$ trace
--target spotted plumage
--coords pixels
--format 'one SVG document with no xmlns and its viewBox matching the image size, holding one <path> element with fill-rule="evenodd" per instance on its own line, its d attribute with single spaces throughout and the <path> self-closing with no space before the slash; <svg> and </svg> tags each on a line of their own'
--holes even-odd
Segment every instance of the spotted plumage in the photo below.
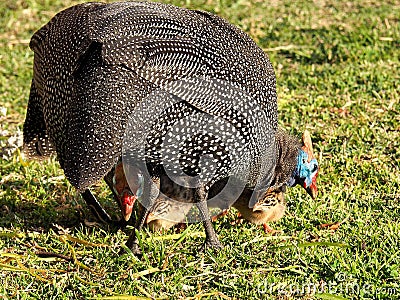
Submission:
<svg viewBox="0 0 400 300">
<path fill-rule="evenodd" d="M 48 156 L 55 151 L 66 176 L 76 188 L 82 191 L 103 177 L 112 167 L 119 157 L 126 123 L 136 104 L 153 90 L 161 85 L 187 77 L 218 78 L 237 84 L 254 98 L 256 102 L 264 108 L 270 122 L 269 127 L 273 130 L 276 126 L 276 107 L 275 78 L 272 66 L 265 55 L 246 34 L 222 19 L 206 12 L 188 10 L 158 3 L 132 2 L 123 2 L 111 4 L 89 3 L 74 6 L 59 13 L 47 24 L 33 35 L 30 46 L 35 53 L 34 74 L 24 131 L 25 152 L 32 156 Z"/>
<path fill-rule="evenodd" d="M 245 187 L 256 190 L 254 203 L 272 183 L 276 161 L 275 134 L 277 126 L 277 107 L 274 70 L 267 56 L 248 35 L 218 16 L 202 11 L 193 11 L 165 4 L 146 2 L 119 2 L 109 4 L 87 3 L 74 6 L 59 13 L 47 24 L 37 31 L 31 39 L 30 47 L 34 52 L 34 71 L 24 130 L 24 147 L 27 155 L 43 157 L 56 153 L 61 166 L 70 183 L 81 192 L 87 202 L 99 209 L 99 205 L 88 189 L 96 181 L 109 176 L 122 154 L 137 167 L 141 160 L 147 170 L 143 180 L 143 200 L 148 207 L 157 196 L 161 178 L 170 174 L 189 176 L 192 186 L 192 198 L 204 220 L 207 246 L 221 246 L 211 226 L 205 201 L 212 184 L 233 175 L 239 178 Z M 138 250 L 135 232 L 126 244 L 134 250 Z M 144 222 L 144 217 L 137 221 L 136 229 L 140 229 Z"/>
<path fill-rule="evenodd" d="M 315 180 L 317 173 L 318 165 L 313 157 L 311 140 L 307 131 L 303 134 L 303 142 L 301 143 L 294 137 L 290 136 L 281 129 L 277 129 L 275 142 L 277 157 L 277 161 L 271 185 L 262 196 L 258 198 L 254 206 L 250 206 L 250 201 L 254 190 L 246 188 L 240 193 L 233 188 L 221 193 L 226 182 L 222 181 L 215 183 L 211 188 L 209 194 L 209 198 L 217 197 L 220 199 L 215 206 L 221 208 L 221 197 L 223 203 L 229 203 L 240 212 L 241 217 L 254 224 L 263 226 L 265 232 L 274 232 L 267 223 L 277 221 L 282 218 L 286 209 L 285 193 L 287 186 L 293 186 L 300 183 L 314 199 L 316 195 L 316 186 L 312 186 L 312 180 Z M 174 184 L 170 179 L 163 182 L 164 191 L 164 195 L 155 200 L 155 204 L 151 211 L 150 216 L 145 220 L 151 229 L 168 229 L 176 224 L 187 220 L 190 207 L 179 204 L 182 199 L 190 199 L 194 196 L 191 194 L 182 194 L 186 190 Z M 222 213 L 213 217 L 215 219 L 225 215 L 225 209 Z M 307 158 L 310 153 L 311 159 Z M 209 204 L 212 206 L 211 199 Z"/>
</svg>

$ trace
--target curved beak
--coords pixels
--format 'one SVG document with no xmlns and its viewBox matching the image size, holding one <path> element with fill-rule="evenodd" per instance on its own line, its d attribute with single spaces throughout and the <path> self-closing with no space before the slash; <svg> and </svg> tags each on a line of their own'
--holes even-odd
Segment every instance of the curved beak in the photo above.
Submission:
<svg viewBox="0 0 400 300">
<path fill-rule="evenodd" d="M 310 187 L 306 188 L 307 193 L 313 198 L 311 199 L 316 199 L 317 195 L 317 188 L 315 184 L 311 184 L 313 185 L 310 185 Z"/>
<path fill-rule="evenodd" d="M 252 211 L 254 212 L 263 210 L 262 209 L 262 205 L 258 203 L 257 203 L 253 206 Z"/>
<path fill-rule="evenodd" d="M 317 191 L 316 178 L 318 176 L 314 176 L 312 179 L 312 181 L 309 187 L 307 187 L 305 181 L 303 185 L 307 192 L 312 198 L 312 199 L 316 199 L 317 195 Z"/>
<path fill-rule="evenodd" d="M 125 189 L 122 194 L 121 201 L 121 209 L 123 217 L 126 220 L 124 221 L 129 221 L 133 211 L 133 207 L 137 198 L 136 196 L 132 195 L 132 194 L 129 190 Z"/>
</svg>

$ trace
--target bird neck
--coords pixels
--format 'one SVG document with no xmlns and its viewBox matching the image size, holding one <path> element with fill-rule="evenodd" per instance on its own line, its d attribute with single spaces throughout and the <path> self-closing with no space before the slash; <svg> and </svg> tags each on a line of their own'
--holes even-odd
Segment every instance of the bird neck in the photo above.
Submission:
<svg viewBox="0 0 400 300">
<path fill-rule="evenodd" d="M 276 148 L 276 153 L 277 157 L 275 170 L 272 185 L 274 188 L 279 187 L 283 185 L 292 186 L 296 184 L 296 176 L 299 172 L 298 168 L 299 164 L 298 160 L 300 155 L 299 154 L 301 150 L 301 144 L 296 137 L 290 135 L 283 131 L 282 129 L 278 128 L 275 138 Z"/>
<path fill-rule="evenodd" d="M 301 156 L 300 154 L 302 150 L 300 149 L 298 154 L 297 157 L 297 163 L 295 168 L 293 172 L 291 177 L 289 179 L 286 184 L 287 186 L 292 187 L 296 185 L 297 183 L 297 178 L 299 178 L 301 165 Z"/>
</svg>

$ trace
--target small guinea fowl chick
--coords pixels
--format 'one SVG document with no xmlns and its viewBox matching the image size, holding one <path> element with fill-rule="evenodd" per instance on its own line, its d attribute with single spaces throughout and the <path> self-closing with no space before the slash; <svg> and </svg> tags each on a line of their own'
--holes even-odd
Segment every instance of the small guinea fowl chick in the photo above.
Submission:
<svg viewBox="0 0 400 300">
<path fill-rule="evenodd" d="M 156 231 L 167 230 L 176 225 L 180 223 L 184 223 L 187 215 L 192 206 L 192 204 L 185 205 L 181 202 L 175 201 L 165 196 L 161 196 L 156 199 L 154 204 L 147 217 L 145 222 L 151 231 Z"/>
<path fill-rule="evenodd" d="M 193 203 L 187 201 L 194 198 L 194 193 L 192 190 L 176 188 L 169 177 L 163 176 L 160 181 L 160 185 L 163 189 L 155 200 L 145 220 L 145 224 L 153 231 L 167 230 L 179 223 L 186 223 L 188 214 L 193 206 Z M 141 215 L 143 211 L 138 214 Z"/>
<path fill-rule="evenodd" d="M 275 232 L 268 224 L 268 222 L 276 221 L 283 217 L 286 207 L 285 205 L 284 192 L 286 188 L 284 186 L 279 189 L 273 190 L 268 190 L 264 198 L 258 201 L 253 208 L 248 208 L 248 203 L 251 196 L 251 191 L 246 189 L 232 206 L 240 212 L 240 216 L 253 224 L 262 225 L 265 233 L 270 233 Z M 185 223 L 186 216 L 191 208 L 192 204 L 184 205 L 180 201 L 175 201 L 165 196 L 160 196 L 155 201 L 154 205 L 147 217 L 145 222 L 151 231 L 156 231 L 167 230 L 180 223 Z M 224 210 L 219 214 L 211 218 L 215 222 L 217 219 L 226 215 L 229 210 Z"/>
<path fill-rule="evenodd" d="M 264 231 L 266 233 L 271 233 L 276 232 L 267 224 L 270 222 L 277 221 L 283 217 L 286 208 L 284 194 L 287 186 L 281 186 L 283 187 L 273 190 L 268 190 L 263 199 L 259 200 L 253 207 L 254 208 L 249 208 L 248 204 L 248 200 L 250 196 L 243 193 L 239 198 L 233 205 L 240 213 L 239 217 L 242 217 L 248 221 L 253 224 L 259 225 L 263 225 Z"/>
<path fill-rule="evenodd" d="M 253 208 L 248 207 L 249 198 L 251 197 L 251 190 L 245 190 L 235 203 L 231 205 L 239 211 L 239 217 L 245 219 L 253 224 L 262 225 L 265 233 L 271 233 L 276 232 L 268 224 L 268 222 L 276 221 L 283 217 L 286 208 L 285 204 L 284 195 L 285 186 L 280 189 L 272 190 L 267 192 L 264 198 L 257 202 Z M 167 197 L 163 196 L 156 199 L 154 205 L 147 217 L 145 223 L 152 231 L 168 230 L 174 226 L 185 222 L 186 216 L 192 206 L 183 206 L 181 202 L 175 201 Z M 227 208 L 219 214 L 212 217 L 213 222 L 227 214 L 228 210 Z"/>
</svg>

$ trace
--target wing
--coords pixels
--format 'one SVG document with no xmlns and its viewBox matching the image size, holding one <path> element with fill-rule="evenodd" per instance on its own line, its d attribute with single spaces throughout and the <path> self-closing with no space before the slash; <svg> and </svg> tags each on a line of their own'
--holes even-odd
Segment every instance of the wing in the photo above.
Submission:
<svg viewBox="0 0 400 300">
<path fill-rule="evenodd" d="M 277 105 L 275 87 L 275 76 L 268 58 L 249 36 L 219 17 L 206 12 L 193 11 L 159 3 L 133 2 L 127 3 L 115 3 L 101 7 L 89 13 L 90 40 L 102 43 L 102 57 L 107 64 L 123 65 L 139 76 L 150 82 L 159 88 L 164 88 L 169 85 L 167 92 L 175 92 L 179 90 L 189 95 L 193 94 L 187 83 L 182 91 L 176 82 L 193 78 L 198 79 L 218 79 L 222 81 L 216 84 L 220 86 L 228 83 L 229 89 L 233 87 L 250 96 L 253 108 L 257 105 L 269 116 L 267 124 L 271 124 L 270 129 L 276 130 L 277 124 Z M 225 99 L 219 103 L 214 101 L 199 101 L 199 97 L 193 99 L 186 97 L 186 101 L 200 110 L 209 114 L 221 116 L 222 106 L 226 105 Z M 209 94 L 209 90 L 200 85 L 193 85 L 192 89 L 196 89 L 197 93 L 202 96 Z M 212 94 L 214 98 L 218 91 Z M 197 91 L 201 87 L 204 91 Z M 240 104 L 244 103 L 244 98 Z"/>
<path fill-rule="evenodd" d="M 208 40 L 202 36 L 206 33 L 201 28 L 211 24 L 204 24 L 204 17 L 199 15 L 192 11 L 177 8 L 173 6 L 153 3 L 131 2 L 129 3 L 116 3 L 99 9 L 90 14 L 89 20 L 91 28 L 90 39 L 103 44 L 102 56 L 107 63 L 124 65 L 140 76 L 160 87 L 169 82 L 190 76 L 200 76 L 211 75 L 219 69 L 225 59 L 218 46 L 204 43 Z"/>
<path fill-rule="evenodd" d="M 90 39 L 102 45 L 102 58 L 106 64 L 123 66 L 146 81 L 188 103 L 201 112 L 214 116 L 221 117 L 243 131 L 243 137 L 254 137 L 250 148 L 254 151 L 251 155 L 256 166 L 252 173 L 252 178 L 262 169 L 269 174 L 275 163 L 271 160 L 262 161 L 264 156 L 274 156 L 273 139 L 277 123 L 277 108 L 275 88 L 275 77 L 271 64 L 266 56 L 247 35 L 217 16 L 205 12 L 191 11 L 164 4 L 134 2 L 132 3 L 118 3 L 101 7 L 90 14 L 89 21 L 91 29 Z M 162 98 L 156 106 L 163 107 Z M 144 120 L 150 115 L 146 113 Z M 253 182 L 260 180 L 253 178 Z"/>
<path fill-rule="evenodd" d="M 24 144 L 23 148 L 28 157 L 44 158 L 54 154 L 55 150 L 47 134 L 44 118 L 42 104 L 42 100 L 38 93 L 36 88 L 34 82 L 32 82 L 31 87 L 27 111 L 26 117 L 23 128 L 23 138 Z"/>
<path fill-rule="evenodd" d="M 103 44 L 102 56 L 107 63 L 124 65 L 140 76 L 160 87 L 168 83 L 188 77 L 221 79 L 235 84 L 254 97 L 254 101 L 258 101 L 262 108 L 271 112 L 271 116 L 276 118 L 276 110 L 275 75 L 268 58 L 249 36 L 221 18 L 206 12 L 189 10 L 158 3 L 135 2 L 115 3 L 100 7 L 89 14 L 90 39 Z"/>
<path fill-rule="evenodd" d="M 268 122 L 262 122 L 258 132 L 264 132 L 263 125 L 272 130 L 276 129 L 276 100 L 274 74 L 268 59 L 249 37 L 222 19 L 204 12 L 191 11 L 160 3 L 126 2 L 107 4 L 85 4 L 73 7 L 59 14 L 32 39 L 31 47 L 40 61 L 39 68 L 42 72 L 35 75 L 36 89 L 41 90 L 44 122 L 48 133 L 56 148 L 59 159 L 67 177 L 75 187 L 82 190 L 103 177 L 111 168 L 120 155 L 123 136 L 128 117 L 134 112 L 135 106 L 157 88 L 164 88 L 202 112 L 234 121 L 237 117 L 233 112 L 239 110 L 241 102 L 227 103 L 224 88 L 217 90 L 218 101 L 204 101 L 203 96 L 209 95 L 209 90 L 203 88 L 200 92 L 194 85 L 187 87 L 187 78 L 214 79 L 227 80 L 233 86 L 249 94 L 254 103 L 245 109 L 260 105 Z M 185 97 L 185 93 L 194 91 L 202 97 Z M 176 83 L 184 81 L 184 87 Z"/>
<path fill-rule="evenodd" d="M 92 43 L 80 60 L 79 66 L 74 73 L 74 103 L 70 106 L 69 113 L 67 141 L 68 146 L 65 150 L 65 158 L 64 171 L 67 177 L 76 188 L 82 190 L 104 177 L 113 166 L 121 155 L 122 142 L 127 121 L 137 102 L 146 95 L 153 86 L 123 66 L 106 64 L 101 57 L 101 44 Z"/>
<path fill-rule="evenodd" d="M 156 83 L 178 75 L 187 76 L 189 72 L 199 72 L 189 60 L 188 56 L 194 58 L 197 54 L 195 47 L 188 38 L 173 38 L 171 32 L 182 34 L 184 27 L 177 21 L 164 22 L 162 14 L 156 5 L 141 3 L 115 3 L 115 4 L 98 6 L 88 14 L 88 23 L 83 25 L 82 32 L 90 28 L 88 39 L 90 43 L 86 49 L 82 48 L 76 61 L 73 74 L 73 101 L 69 104 L 68 119 L 67 141 L 63 151 L 64 171 L 67 177 L 76 188 L 82 190 L 104 177 L 121 155 L 122 144 L 127 120 L 137 103 L 156 88 Z M 172 57 L 177 45 L 181 45 L 185 55 L 172 58 L 169 65 L 165 63 L 167 56 L 160 56 L 169 51 Z M 169 31 L 164 26 L 170 27 Z"/>
</svg>

